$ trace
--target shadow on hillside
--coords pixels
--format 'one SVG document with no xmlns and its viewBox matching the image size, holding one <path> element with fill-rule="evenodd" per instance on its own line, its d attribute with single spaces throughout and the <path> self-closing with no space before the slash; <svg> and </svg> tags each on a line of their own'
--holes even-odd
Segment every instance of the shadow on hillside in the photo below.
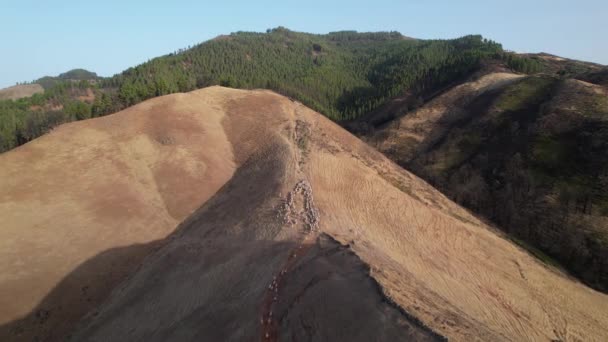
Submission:
<svg viewBox="0 0 608 342">
<path fill-rule="evenodd" d="M 167 238 L 146 244 L 110 249 L 84 262 L 71 272 L 26 316 L 0 327 L 0 341 L 64 341 L 72 334 L 74 341 L 88 340 L 231 341 L 249 340 L 261 335 L 260 317 L 262 302 L 272 280 L 283 268 L 290 255 L 298 248 L 297 232 L 288 230 L 277 215 L 285 179 L 288 175 L 290 146 L 278 142 L 252 156 L 239 167 L 231 179 L 216 194 L 185 220 Z M 378 286 L 369 275 L 369 268 L 347 247 L 322 236 L 312 243 L 316 246 L 286 275 L 289 285 L 281 302 L 285 320 L 279 321 L 281 334 L 294 333 L 304 337 L 314 335 L 323 340 L 367 341 L 372 340 L 400 341 L 420 336 L 424 341 L 441 338 L 414 320 L 385 299 Z M 281 233 L 295 236 L 287 241 L 275 241 Z M 312 328 L 305 322 L 315 322 Z"/>
<path fill-rule="evenodd" d="M 68 275 L 26 316 L 0 327 L 0 341 L 64 341 L 78 330 L 76 340 L 83 340 L 121 336 L 125 340 L 151 339 L 164 340 L 239 340 L 260 335 L 259 309 L 268 284 L 291 252 L 297 249 L 297 243 L 262 240 L 233 240 L 229 235 L 214 241 L 190 239 L 183 236 L 177 244 L 167 244 L 158 252 L 161 241 L 108 250 L 84 262 Z M 280 302 L 276 308 L 280 336 L 288 340 L 313 334 L 328 340 L 344 337 L 351 341 L 381 340 L 392 341 L 421 340 L 430 341 L 443 339 L 416 319 L 385 298 L 379 285 L 369 275 L 369 268 L 349 248 L 322 234 L 303 258 L 288 273 Z M 94 274 L 107 263 L 117 266 L 111 274 Z M 90 277 L 92 273 L 96 278 L 94 283 L 84 284 L 81 279 Z M 211 282 L 209 276 L 219 272 L 225 277 Z M 97 286 L 105 281 L 118 285 L 113 288 Z M 143 259 L 150 252 L 150 256 L 143 266 L 132 261 Z M 197 303 L 190 311 L 186 310 L 186 296 L 189 303 Z M 113 291 L 111 305 L 102 305 Z M 169 290 L 181 287 L 182 297 Z M 313 322 L 313 331 L 305 322 Z M 241 266 L 226 268 L 225 264 Z M 181 308 L 176 316 L 175 306 Z M 237 321 L 239 328 L 233 329 Z M 120 264 L 134 265 L 125 267 Z"/>
<path fill-rule="evenodd" d="M 19 319 L 0 326 L 0 341 L 62 341 L 78 320 L 91 310 L 95 308 L 107 298 L 115 286 L 137 270 L 145 256 L 157 249 L 162 243 L 162 239 L 154 242 L 110 249 L 82 263 L 60 281 L 30 313 Z"/>
<path fill-rule="evenodd" d="M 134 275 L 148 254 L 152 257 L 160 247 L 194 228 L 195 232 L 191 237 L 199 233 L 217 236 L 224 234 L 224 228 L 238 225 L 240 221 L 254 219 L 257 208 L 264 206 L 267 200 L 276 193 L 286 167 L 279 163 L 274 153 L 275 149 L 259 151 L 260 155 L 245 162 L 236 172 L 230 181 L 225 184 L 216 194 L 186 219 L 166 238 L 148 243 L 110 249 L 99 254 L 82 263 L 60 281 L 31 312 L 19 319 L 0 326 L 0 341 L 63 341 L 82 317 L 105 301 L 116 286 L 121 284 L 128 276 Z M 250 186 L 250 179 L 257 179 L 256 186 Z M 244 230 L 238 233 L 246 235 L 252 232 Z M 234 207 L 239 208 L 236 213 Z"/>
<path fill-rule="evenodd" d="M 501 229 L 508 238 L 542 262 L 582 282 L 593 289 L 606 293 L 608 289 L 608 265 L 605 261 L 608 249 L 602 241 L 602 217 L 606 216 L 600 209 L 606 198 L 603 191 L 608 157 L 603 143 L 608 136 L 608 126 L 604 120 L 569 113 L 558 106 L 561 95 L 555 91 L 562 81 L 551 79 L 534 87 L 541 89 L 528 98 L 524 95 L 510 95 L 512 91 L 532 78 L 524 78 L 512 82 L 508 82 L 478 95 L 459 110 L 445 115 L 409 161 L 401 162 L 392 154 L 391 158 L 435 187 L 455 202 L 466 208 L 488 223 Z M 502 109 L 496 104 L 505 101 L 522 101 L 513 109 Z"/>
<path fill-rule="evenodd" d="M 217 237 L 225 234 L 224 228 L 238 226 L 241 221 L 252 221 L 256 216 L 257 208 L 266 206 L 269 198 L 273 198 L 280 186 L 279 180 L 283 177 L 285 166 L 274 156 L 277 148 L 260 151 L 260 155 L 245 162 L 228 182 L 210 199 L 185 220 L 166 238 L 148 243 L 110 249 L 91 258 L 81 264 L 63 278 L 30 313 L 19 319 L 0 326 L 0 341 L 62 341 L 84 315 L 104 302 L 114 288 L 131 275 L 135 274 L 147 255 L 153 256 L 155 250 L 183 234 L 195 239 L 200 235 Z M 242 229 L 238 233 L 251 238 L 252 230 Z M 251 179 L 256 179 L 255 186 L 251 186 Z M 236 213 L 233 208 L 240 208 Z M 281 230 L 278 225 L 274 230 Z"/>
</svg>

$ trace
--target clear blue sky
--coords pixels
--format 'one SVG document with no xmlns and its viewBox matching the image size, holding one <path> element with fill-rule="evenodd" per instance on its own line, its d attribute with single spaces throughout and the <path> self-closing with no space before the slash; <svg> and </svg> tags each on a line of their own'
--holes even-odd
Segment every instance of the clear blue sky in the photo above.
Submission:
<svg viewBox="0 0 608 342">
<path fill-rule="evenodd" d="M 396 30 L 406 35 L 418 38 L 452 38 L 468 34 L 478 33 L 502 43 L 505 48 L 521 52 L 547 52 L 567 57 L 608 64 L 608 0 L 512 0 L 508 1 L 476 0 L 422 0 L 400 1 L 378 0 L 320 1 L 316 0 L 246 1 L 188 1 L 172 0 L 156 1 L 114 0 L 94 1 L 0 0 L 0 30 L 3 34 L 0 46 L 0 87 L 12 85 L 18 81 L 30 81 L 45 75 L 55 75 L 73 68 L 85 68 L 104 76 L 109 76 L 154 57 L 233 31 L 263 31 L 270 27 L 284 26 L 293 30 L 320 33 L 349 29 L 364 31 Z"/>
</svg>

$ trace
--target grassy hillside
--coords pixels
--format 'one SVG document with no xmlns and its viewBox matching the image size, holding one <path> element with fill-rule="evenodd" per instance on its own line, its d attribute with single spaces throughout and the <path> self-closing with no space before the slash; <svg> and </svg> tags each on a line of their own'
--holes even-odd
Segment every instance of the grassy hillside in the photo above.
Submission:
<svg viewBox="0 0 608 342">
<path fill-rule="evenodd" d="M 600 86 L 571 79 L 542 75 L 526 77 L 491 90 L 471 95 L 462 94 L 455 102 L 439 103 L 445 99 L 440 98 L 421 109 L 421 116 L 447 108 L 442 118 L 432 125 L 428 135 L 419 142 L 408 137 L 415 133 L 416 128 L 408 123 L 416 121 L 415 113 L 408 114 L 401 120 L 399 128 L 394 127 L 376 137 L 383 151 L 404 166 L 414 171 L 461 204 L 495 222 L 513 237 L 559 263 L 593 287 L 604 291 L 608 290 L 608 196 L 605 191 L 608 187 L 608 90 Z"/>
<path fill-rule="evenodd" d="M 42 93 L 44 90 L 41 85 L 37 84 L 17 84 L 17 85 L 5 88 L 0 90 L 0 100 L 14 100 L 22 98 L 29 97 L 37 93 Z"/>
<path fill-rule="evenodd" d="M 271 92 L 209 87 L 202 90 L 152 99 L 110 116 L 67 125 L 10 153 L 0 154 L 0 191 L 3 195 L 0 270 L 0 296 L 0 341 L 296 341 L 426 341 L 444 337 L 452 341 L 608 341 L 608 296 L 596 292 L 542 264 L 426 183 L 398 166 L 336 124 L 300 104 Z"/>
<path fill-rule="evenodd" d="M 608 67 L 601 69 L 583 73 L 577 77 L 578 79 L 596 84 L 606 86 L 608 86 Z"/>
</svg>

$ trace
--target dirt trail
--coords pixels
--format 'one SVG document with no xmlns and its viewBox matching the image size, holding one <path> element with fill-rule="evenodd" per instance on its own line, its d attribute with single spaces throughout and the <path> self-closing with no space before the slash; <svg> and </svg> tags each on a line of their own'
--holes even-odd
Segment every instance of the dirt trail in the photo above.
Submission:
<svg viewBox="0 0 608 342">
<path fill-rule="evenodd" d="M 319 220 L 318 211 L 314 204 L 312 188 L 307 180 L 303 179 L 297 183 L 292 191 L 288 193 L 279 211 L 285 225 L 296 226 L 298 233 L 302 235 L 300 242 L 289 252 L 287 259 L 281 267 L 275 274 L 265 293 L 262 305 L 260 321 L 261 327 L 261 341 L 276 341 L 279 335 L 278 330 L 278 325 L 279 318 L 274 315 L 276 311 L 274 308 L 275 304 L 281 300 L 281 289 L 284 285 L 286 276 L 298 263 L 307 253 L 314 243 L 318 235 Z"/>
<path fill-rule="evenodd" d="M 260 321 L 261 327 L 261 341 L 277 341 L 279 334 L 278 328 L 280 319 L 276 315 L 275 304 L 281 300 L 281 289 L 285 283 L 287 275 L 307 253 L 314 244 L 318 237 L 319 227 L 319 213 L 314 203 L 312 187 L 302 171 L 302 167 L 306 162 L 308 151 L 308 141 L 310 133 L 310 128 L 304 121 L 296 120 L 293 138 L 297 146 L 295 150 L 297 173 L 301 179 L 297 182 L 292 191 L 289 192 L 279 208 L 279 216 L 283 224 L 297 229 L 297 234 L 301 235 L 299 243 L 289 252 L 287 259 L 273 277 L 265 293 L 262 305 Z M 298 115 L 298 105 L 292 112 L 294 120 Z"/>
</svg>

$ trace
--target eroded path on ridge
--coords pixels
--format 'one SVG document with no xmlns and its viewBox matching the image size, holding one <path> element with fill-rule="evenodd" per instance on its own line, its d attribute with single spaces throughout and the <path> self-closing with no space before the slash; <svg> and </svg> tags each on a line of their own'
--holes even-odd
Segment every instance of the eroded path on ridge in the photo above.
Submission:
<svg viewBox="0 0 608 342">
<path fill-rule="evenodd" d="M 276 306 L 281 299 L 281 291 L 286 281 L 286 275 L 293 270 L 298 263 L 307 253 L 314 244 L 319 232 L 319 213 L 314 203 L 312 187 L 302 171 L 302 167 L 306 162 L 310 147 L 309 142 L 311 130 L 309 123 L 298 119 L 299 104 L 295 105 L 292 113 L 295 125 L 292 138 L 295 144 L 294 151 L 296 158 L 296 171 L 300 179 L 282 202 L 277 213 L 284 226 L 288 226 L 295 229 L 300 238 L 295 247 L 289 251 L 287 259 L 273 277 L 264 294 L 260 319 L 262 341 L 277 341 L 279 334 L 278 328 L 280 323 L 277 314 Z"/>
<path fill-rule="evenodd" d="M 276 314 L 276 305 L 281 299 L 281 290 L 285 282 L 286 275 L 291 271 L 306 254 L 313 245 L 318 236 L 319 226 L 319 215 L 314 203 L 312 188 L 307 180 L 300 180 L 295 186 L 293 190 L 288 193 L 279 210 L 283 223 L 297 229 L 298 233 L 302 235 L 302 239 L 289 253 L 287 259 L 278 271 L 273 277 L 272 281 L 266 290 L 262 304 L 262 310 L 260 320 L 262 334 L 261 341 L 277 341 L 278 337 L 278 333 L 279 319 Z"/>
<path fill-rule="evenodd" d="M 319 212 L 314 202 L 312 186 L 304 179 L 298 182 L 281 203 L 279 207 L 279 216 L 286 227 L 294 228 L 300 236 L 299 242 L 289 252 L 286 259 L 274 274 L 264 293 L 259 320 L 261 334 L 260 341 L 271 342 L 282 340 L 332 340 L 343 339 L 351 341 L 367 341 L 371 340 L 386 341 L 441 341 L 443 338 L 414 319 L 384 297 L 379 284 L 369 275 L 369 266 L 362 262 L 350 249 L 350 245 L 342 245 L 330 236 L 319 231 Z"/>
<path fill-rule="evenodd" d="M 387 302 L 377 282 L 370 276 L 369 267 L 352 252 L 349 245 L 342 245 L 331 236 L 320 232 L 320 214 L 314 200 L 313 189 L 304 168 L 313 149 L 313 128 L 316 124 L 302 118 L 299 105 L 297 103 L 293 113 L 295 126 L 292 132 L 293 149 L 296 159 L 296 176 L 299 180 L 278 206 L 277 217 L 292 237 L 295 246 L 289 251 L 285 260 L 275 272 L 265 290 L 258 319 L 261 333 L 260 340 L 266 342 L 304 338 L 304 340 L 327 340 L 346 339 L 352 341 L 384 340 L 389 341 L 434 341 L 443 339 L 408 316 L 399 308 Z"/>
</svg>

